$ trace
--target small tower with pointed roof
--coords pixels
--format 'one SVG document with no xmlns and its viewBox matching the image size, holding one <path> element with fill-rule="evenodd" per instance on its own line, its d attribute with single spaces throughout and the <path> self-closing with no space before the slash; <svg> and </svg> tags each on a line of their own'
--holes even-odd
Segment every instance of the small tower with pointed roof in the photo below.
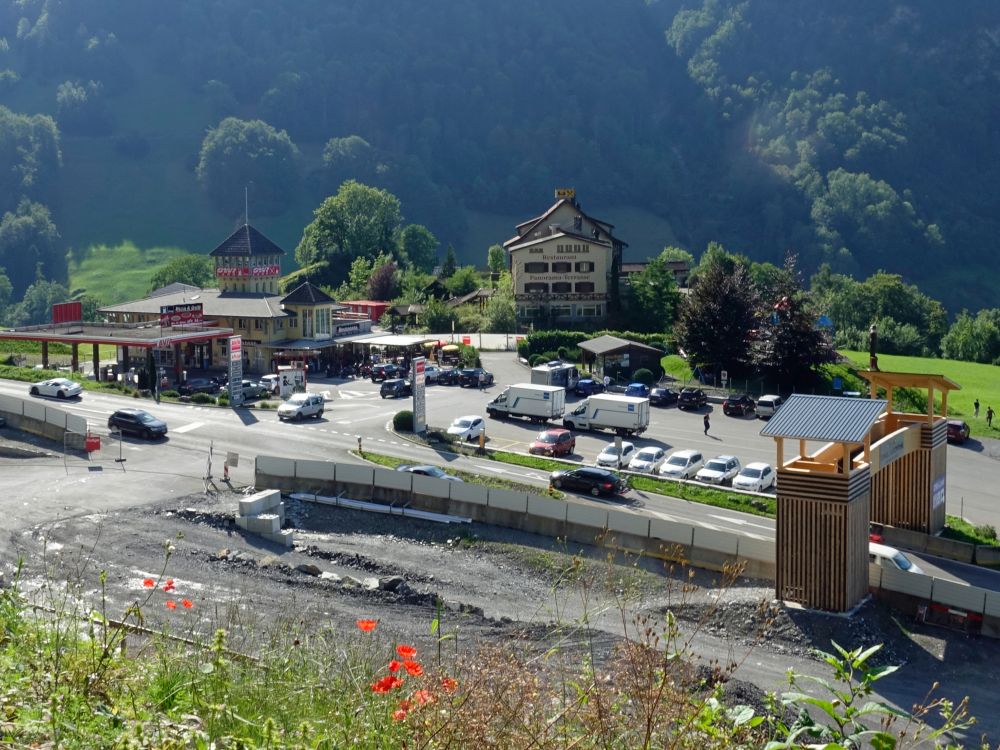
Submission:
<svg viewBox="0 0 1000 750">
<path fill-rule="evenodd" d="M 243 224 L 210 253 L 214 263 L 214 271 L 220 290 L 225 294 L 251 294 L 278 295 L 278 279 L 281 273 L 280 260 L 286 252 L 250 224 Z"/>
</svg>

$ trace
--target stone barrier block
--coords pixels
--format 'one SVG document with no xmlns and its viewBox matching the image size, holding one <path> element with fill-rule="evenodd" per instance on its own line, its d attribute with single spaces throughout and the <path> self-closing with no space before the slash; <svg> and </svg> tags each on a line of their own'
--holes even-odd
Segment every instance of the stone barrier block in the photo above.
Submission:
<svg viewBox="0 0 1000 750">
<path fill-rule="evenodd" d="M 295 478 L 295 459 L 270 456 L 257 456 L 255 462 L 255 473 L 279 477 Z"/>
<path fill-rule="evenodd" d="M 975 552 L 975 563 L 981 565 L 992 565 L 990 566 L 1000 565 L 1000 547 L 989 545 L 977 545 Z"/>
<path fill-rule="evenodd" d="M 776 562 L 776 546 L 774 540 L 766 540 L 748 536 L 740 536 L 738 539 L 737 556 L 741 558 L 772 563 Z"/>
<path fill-rule="evenodd" d="M 462 502 L 485 506 L 488 504 L 488 488 L 484 485 L 465 482 L 450 482 L 449 492 L 451 501 Z"/>
<path fill-rule="evenodd" d="M 489 507 L 523 513 L 527 512 L 527 493 L 505 489 L 489 488 L 488 495 L 488 503 Z"/>
<path fill-rule="evenodd" d="M 45 414 L 46 408 L 45 404 L 37 401 L 23 401 L 23 417 L 30 418 L 44 423 L 46 420 Z"/>
<path fill-rule="evenodd" d="M 984 615 L 996 618 L 1000 618 L 1000 592 L 989 591 L 985 597 Z"/>
<path fill-rule="evenodd" d="M 971 612 L 982 613 L 985 608 L 986 590 L 952 581 L 934 578 L 931 599 L 936 602 L 950 607 Z"/>
<path fill-rule="evenodd" d="M 78 415 L 67 413 L 66 418 L 66 429 L 71 432 L 86 435 L 89 428 L 87 419 Z"/>
<path fill-rule="evenodd" d="M 608 509 L 592 505 L 586 505 L 582 503 L 574 501 L 567 501 L 567 521 L 570 523 L 593 528 L 597 530 L 602 530 L 607 528 L 608 520 Z"/>
<path fill-rule="evenodd" d="M 692 545 L 694 531 L 692 526 L 674 521 L 655 517 L 650 519 L 650 538 L 657 539 L 672 544 L 680 544 L 688 546 Z"/>
<path fill-rule="evenodd" d="M 330 482 L 334 481 L 337 466 L 335 462 L 317 460 L 295 459 L 295 476 L 298 478 Z"/>
<path fill-rule="evenodd" d="M 414 495 L 422 495 L 446 499 L 450 497 L 450 486 L 452 482 L 448 480 L 414 474 L 410 475 L 412 482 L 412 491 Z"/>
<path fill-rule="evenodd" d="M 533 495 L 528 495 L 527 500 L 527 512 L 529 515 L 562 521 L 566 521 L 567 509 L 565 501 L 543 496 Z"/>
<path fill-rule="evenodd" d="M 612 509 L 608 511 L 608 527 L 609 532 L 617 532 L 629 534 L 641 537 L 649 537 L 649 517 L 633 513 L 624 510 Z"/>
<path fill-rule="evenodd" d="M 873 563 L 869 563 L 868 568 L 868 582 L 869 588 L 878 589 L 881 587 L 882 567 Z"/>
<path fill-rule="evenodd" d="M 48 406 L 45 409 L 45 419 L 46 423 L 53 426 L 64 430 L 66 429 L 67 413 L 60 409 L 54 407 Z"/>
<path fill-rule="evenodd" d="M 718 530 L 695 526 L 693 546 L 697 548 L 712 552 L 717 552 L 727 555 L 737 556 L 739 536 L 735 534 Z"/>
<path fill-rule="evenodd" d="M 380 488 L 410 492 L 413 486 L 413 477 L 421 476 L 385 468 L 374 468 L 374 485 Z"/>
<path fill-rule="evenodd" d="M 264 490 L 253 494 L 245 498 L 240 499 L 238 503 L 238 516 L 252 516 L 272 510 L 282 504 L 281 497 L 281 492 L 277 490 Z"/>
<path fill-rule="evenodd" d="M 926 539 L 925 551 L 929 554 L 967 563 L 972 563 L 975 556 L 975 545 L 939 537 L 929 536 Z"/>
<path fill-rule="evenodd" d="M 931 598 L 933 589 L 935 585 L 935 579 L 930 576 L 918 575 L 890 567 L 873 566 L 882 569 L 880 584 L 882 589 L 905 594 L 926 600 Z"/>
<path fill-rule="evenodd" d="M 13 396 L 0 394 L 0 412 L 1 412 L 18 416 L 23 416 L 23 406 L 24 400 Z"/>
<path fill-rule="evenodd" d="M 266 532 L 260 534 L 261 537 L 270 541 L 274 542 L 287 548 L 292 548 L 294 541 L 294 529 L 284 529 L 273 533 Z"/>
<path fill-rule="evenodd" d="M 374 471 L 373 467 L 354 464 L 337 464 L 336 469 L 336 481 L 340 483 L 372 486 L 374 482 Z"/>
<path fill-rule="evenodd" d="M 237 516 L 236 521 L 238 526 L 251 533 L 260 534 L 268 533 L 275 534 L 281 530 L 279 516 L 275 514 L 267 513 L 263 514 L 248 516 Z"/>
</svg>

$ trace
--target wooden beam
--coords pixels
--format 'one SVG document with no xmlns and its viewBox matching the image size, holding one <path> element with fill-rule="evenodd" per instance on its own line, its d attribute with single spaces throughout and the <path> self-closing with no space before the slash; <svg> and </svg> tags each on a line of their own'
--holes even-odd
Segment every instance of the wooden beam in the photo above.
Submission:
<svg viewBox="0 0 1000 750">
<path fill-rule="evenodd" d="M 807 453 L 806 444 L 806 439 L 800 439 L 799 442 L 799 454 L 798 454 L 800 458 L 806 458 Z"/>
<path fill-rule="evenodd" d="M 851 449 L 848 443 L 841 444 L 842 450 L 842 458 L 840 464 L 840 474 L 849 474 L 851 461 L 850 453 Z"/>
<path fill-rule="evenodd" d="M 927 404 L 927 420 L 929 428 L 933 426 L 934 416 L 934 411 L 933 407 L 934 399 L 934 388 L 932 384 L 928 389 Z"/>
<path fill-rule="evenodd" d="M 947 404 L 948 394 L 948 390 L 942 390 L 941 393 L 942 399 L 942 403 L 941 416 L 946 418 L 948 413 Z"/>
<path fill-rule="evenodd" d="M 779 436 L 775 438 L 776 448 L 776 460 L 775 469 L 779 468 L 783 466 L 783 438 Z"/>
</svg>

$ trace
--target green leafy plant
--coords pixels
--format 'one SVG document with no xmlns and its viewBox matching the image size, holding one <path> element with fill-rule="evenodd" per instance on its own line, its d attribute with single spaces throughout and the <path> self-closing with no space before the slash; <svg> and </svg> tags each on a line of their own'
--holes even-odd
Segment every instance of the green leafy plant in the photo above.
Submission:
<svg viewBox="0 0 1000 750">
<path fill-rule="evenodd" d="M 413 412 L 409 410 L 402 410 L 393 415 L 393 426 L 394 430 L 404 432 L 412 432 L 414 427 L 414 419 Z"/>
</svg>

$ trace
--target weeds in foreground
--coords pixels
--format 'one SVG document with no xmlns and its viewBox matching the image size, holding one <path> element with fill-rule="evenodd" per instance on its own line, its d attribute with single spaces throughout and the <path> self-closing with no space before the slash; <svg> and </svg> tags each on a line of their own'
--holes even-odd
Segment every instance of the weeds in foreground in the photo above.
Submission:
<svg viewBox="0 0 1000 750">
<path fill-rule="evenodd" d="M 100 571 L 95 610 L 88 610 L 82 585 L 57 584 L 53 577 L 39 592 L 45 603 L 31 601 L 17 575 L 11 587 L 0 591 L 0 747 L 102 748 L 290 748 L 537 748 L 541 750 L 667 748 L 854 748 L 949 747 L 948 734 L 972 726 L 967 704 L 928 698 L 908 716 L 875 698 L 873 685 L 896 668 L 868 666 L 878 648 L 849 650 L 834 644 L 834 652 L 819 654 L 832 673 L 829 679 L 791 674 L 789 692 L 749 704 L 728 698 L 726 687 L 753 646 L 742 657 L 700 662 L 690 648 L 700 623 L 684 631 L 673 613 L 699 590 L 676 550 L 662 556 L 674 560 L 663 583 L 668 604 L 661 613 L 632 613 L 634 588 L 617 555 L 607 555 L 604 566 L 584 566 L 578 556 L 567 556 L 563 571 L 552 570 L 552 592 L 559 602 L 555 621 L 539 629 L 508 633 L 505 641 L 462 651 L 442 649 L 454 636 L 445 607 L 438 605 L 430 624 L 428 660 L 417 645 L 394 640 L 380 619 L 359 619 L 346 630 L 283 622 L 253 638 L 233 632 L 241 624 L 231 617 L 227 628 L 203 619 L 149 629 L 146 614 L 152 606 L 180 618 L 193 614 L 177 583 L 165 576 L 174 546 L 167 543 L 161 572 L 135 584 L 140 594 L 117 621 L 108 615 L 107 575 Z M 729 587 L 742 572 L 734 567 L 722 572 L 721 589 Z M 253 645 L 253 654 L 236 653 L 229 644 L 236 640 Z M 621 637 L 609 637 L 608 618 L 618 618 Z M 818 694 L 800 689 L 807 684 L 820 688 Z M 936 729 L 920 723 L 934 716 Z M 757 638 L 767 637 L 766 621 Z"/>
</svg>

